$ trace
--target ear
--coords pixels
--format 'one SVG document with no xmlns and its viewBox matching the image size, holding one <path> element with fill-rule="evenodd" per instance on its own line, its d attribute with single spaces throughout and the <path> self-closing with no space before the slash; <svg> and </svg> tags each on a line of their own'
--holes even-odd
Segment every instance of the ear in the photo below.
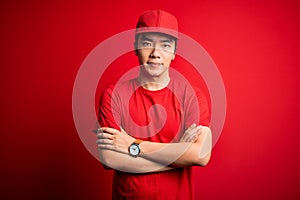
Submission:
<svg viewBox="0 0 300 200">
<path fill-rule="evenodd" d="M 174 52 L 172 59 L 172 62 L 175 58 L 175 54 Z"/>
<path fill-rule="evenodd" d="M 137 41 L 135 41 L 134 44 L 134 52 L 137 57 L 138 54 Z"/>
</svg>

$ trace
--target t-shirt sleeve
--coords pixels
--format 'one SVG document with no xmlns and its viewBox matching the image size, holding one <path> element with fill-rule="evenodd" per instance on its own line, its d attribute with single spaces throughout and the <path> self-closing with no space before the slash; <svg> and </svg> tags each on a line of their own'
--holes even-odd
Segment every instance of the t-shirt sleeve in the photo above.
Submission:
<svg viewBox="0 0 300 200">
<path fill-rule="evenodd" d="M 203 126 L 210 126 L 211 116 L 210 107 L 207 99 L 203 92 L 199 89 L 196 88 L 196 94 L 198 101 L 200 112 L 200 120 L 199 124 Z"/>
<path fill-rule="evenodd" d="M 113 88 L 112 86 L 105 89 L 100 98 L 99 107 L 99 114 L 98 119 L 100 127 L 107 127 L 114 128 L 120 130 L 120 109 L 118 106 L 118 101 L 116 97 L 117 96 L 113 94 Z"/>
<path fill-rule="evenodd" d="M 187 96 L 186 102 L 185 119 L 185 129 L 186 129 L 192 125 L 190 124 L 196 123 L 197 125 L 208 126 L 209 128 L 211 119 L 210 108 L 207 99 L 203 92 L 202 93 L 201 89 L 193 87 L 193 92 L 189 92 Z"/>
</svg>

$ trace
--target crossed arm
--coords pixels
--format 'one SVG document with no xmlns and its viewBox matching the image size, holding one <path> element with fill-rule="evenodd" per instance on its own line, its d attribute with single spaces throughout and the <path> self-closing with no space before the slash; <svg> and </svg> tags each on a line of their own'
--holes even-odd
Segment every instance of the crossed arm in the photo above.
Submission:
<svg viewBox="0 0 300 200">
<path fill-rule="evenodd" d="M 203 126 L 197 126 L 194 124 L 187 129 L 178 143 L 162 143 L 143 141 L 140 145 L 142 153 L 137 158 L 133 157 L 128 154 L 128 147 L 136 140 L 134 138 L 122 130 L 122 131 L 107 127 L 98 129 L 97 138 L 97 142 L 101 160 L 104 165 L 110 168 L 133 173 L 140 173 L 169 170 L 178 167 L 190 166 L 192 165 L 205 166 L 209 161 L 211 152 L 212 140 L 211 131 L 209 127 Z"/>
</svg>

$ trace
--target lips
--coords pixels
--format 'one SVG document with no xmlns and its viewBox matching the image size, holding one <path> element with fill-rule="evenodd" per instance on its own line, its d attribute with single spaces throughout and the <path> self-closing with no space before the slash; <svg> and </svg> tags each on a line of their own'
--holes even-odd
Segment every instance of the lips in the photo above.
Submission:
<svg viewBox="0 0 300 200">
<path fill-rule="evenodd" d="M 162 66 L 162 63 L 154 62 L 147 62 L 147 65 L 149 65 L 153 67 L 158 67 Z"/>
</svg>

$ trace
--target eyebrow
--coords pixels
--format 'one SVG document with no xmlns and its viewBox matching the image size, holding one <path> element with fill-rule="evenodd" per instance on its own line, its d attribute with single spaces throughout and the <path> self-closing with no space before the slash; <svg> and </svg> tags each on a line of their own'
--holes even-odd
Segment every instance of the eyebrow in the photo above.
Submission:
<svg viewBox="0 0 300 200">
<path fill-rule="evenodd" d="M 149 38 L 144 35 L 142 35 L 141 40 L 153 41 L 153 40 Z"/>
<path fill-rule="evenodd" d="M 144 40 L 152 42 L 154 41 L 152 39 L 147 37 L 148 36 L 143 35 L 141 38 L 142 41 L 146 41 Z M 159 41 L 162 43 L 167 42 L 169 43 L 172 43 L 172 40 L 168 39 L 164 39 Z"/>
</svg>

